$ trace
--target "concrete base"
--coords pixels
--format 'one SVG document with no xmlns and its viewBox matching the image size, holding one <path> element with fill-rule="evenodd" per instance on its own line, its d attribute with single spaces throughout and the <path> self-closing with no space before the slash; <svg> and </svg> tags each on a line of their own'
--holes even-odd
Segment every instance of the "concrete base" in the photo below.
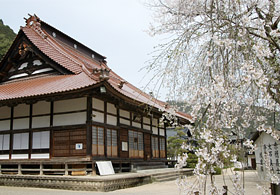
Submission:
<svg viewBox="0 0 280 195">
<path fill-rule="evenodd" d="M 170 169 L 163 169 L 162 171 L 160 170 L 138 173 L 122 173 L 113 175 L 105 176 L 82 176 L 78 177 L 72 176 L 50 176 L 16 175 L 0 175 L 0 185 L 8 186 L 27 187 L 47 188 L 58 189 L 72 190 L 83 191 L 111 191 L 150 183 L 153 181 L 153 177 L 157 174 L 168 173 L 173 172 L 178 173 L 178 170 Z M 193 170 L 181 170 L 183 175 L 186 171 L 189 175 Z"/>
</svg>

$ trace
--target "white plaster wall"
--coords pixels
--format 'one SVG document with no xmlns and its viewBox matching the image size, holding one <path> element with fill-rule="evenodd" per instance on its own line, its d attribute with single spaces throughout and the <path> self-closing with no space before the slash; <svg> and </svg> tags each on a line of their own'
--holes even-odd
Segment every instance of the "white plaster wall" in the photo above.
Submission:
<svg viewBox="0 0 280 195">
<path fill-rule="evenodd" d="M 61 112 L 75 111 L 80 110 L 85 110 L 86 108 L 87 102 L 86 98 L 77 98 L 75 99 L 63 100 L 59 101 L 55 101 L 54 104 L 54 113 Z"/>
<path fill-rule="evenodd" d="M 129 119 L 130 117 L 130 112 L 120 109 L 120 116 L 124 117 Z"/>
<path fill-rule="evenodd" d="M 107 104 L 107 112 L 113 114 L 117 114 L 117 110 L 114 104 L 108 103 Z"/>
<path fill-rule="evenodd" d="M 10 130 L 10 120 L 3 120 L 5 121 L 0 121 L 0 131 L 6 130 Z"/>
<path fill-rule="evenodd" d="M 73 113 L 65 114 L 54 115 L 53 121 L 53 125 L 55 126 L 70 125 L 81 124 L 85 124 L 86 122 L 86 112 L 81 112 L 77 113 Z"/>
<path fill-rule="evenodd" d="M 8 154 L 6 155 L 0 155 L 0 160 L 4 160 L 9 159 L 9 155 Z"/>
<path fill-rule="evenodd" d="M 29 116 L 30 110 L 30 105 L 24 104 L 20 104 L 14 107 L 14 117 L 16 117 Z"/>
<path fill-rule="evenodd" d="M 150 130 L 150 126 L 149 125 L 145 125 L 144 123 L 143 127 L 144 129 L 149 130 Z"/>
<path fill-rule="evenodd" d="M 141 128 L 141 123 L 136 122 L 132 122 L 132 126 L 136 127 Z"/>
<path fill-rule="evenodd" d="M 29 127 L 29 118 L 21 118 L 19 119 L 14 119 L 13 122 L 13 128 L 14 130 L 21 129 L 28 129 Z"/>
<path fill-rule="evenodd" d="M 152 125 L 157 126 L 158 126 L 158 119 L 154 119 L 153 117 L 152 121 Z"/>
<path fill-rule="evenodd" d="M 160 129 L 159 132 L 159 133 L 161 136 L 165 136 L 165 132 L 164 129 Z"/>
<path fill-rule="evenodd" d="M 120 118 L 120 122 L 121 124 L 130 125 L 130 121 L 122 118 Z"/>
<path fill-rule="evenodd" d="M 143 118 L 143 123 L 150 124 L 151 123 L 150 118 L 144 117 Z"/>
<path fill-rule="evenodd" d="M 50 102 L 43 101 L 39 101 L 41 102 L 37 102 L 36 104 L 33 104 L 33 115 L 46 114 L 50 114 Z"/>
<path fill-rule="evenodd" d="M 5 107 L 0 107 L 0 119 L 10 118 L 11 116 L 11 108 L 7 106 L 3 106 Z"/>
<path fill-rule="evenodd" d="M 11 159 L 28 159 L 28 154 L 12 154 Z"/>
<path fill-rule="evenodd" d="M 156 127 L 152 127 L 152 130 L 153 134 L 158 134 L 158 128 Z"/>
<path fill-rule="evenodd" d="M 104 123 L 104 113 L 99 112 L 95 111 L 92 111 L 92 120 L 96 122 Z"/>
<path fill-rule="evenodd" d="M 94 98 L 92 100 L 92 104 L 93 108 L 103 111 L 104 111 L 104 101 Z"/>
<path fill-rule="evenodd" d="M 50 125 L 50 116 L 43 116 L 39 117 L 33 117 L 32 120 L 32 128 L 33 128 L 49 127 Z"/>
<path fill-rule="evenodd" d="M 43 153 L 39 154 L 31 154 L 31 159 L 49 159 L 50 157 L 49 153 Z"/>
<path fill-rule="evenodd" d="M 117 117 L 109 115 L 107 115 L 107 124 L 114 125 L 116 126 L 117 124 Z"/>
</svg>

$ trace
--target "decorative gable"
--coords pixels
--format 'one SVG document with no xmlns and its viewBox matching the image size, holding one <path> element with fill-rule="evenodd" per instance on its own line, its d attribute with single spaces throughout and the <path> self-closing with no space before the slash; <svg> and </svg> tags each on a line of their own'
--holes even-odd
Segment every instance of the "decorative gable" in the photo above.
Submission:
<svg viewBox="0 0 280 195">
<path fill-rule="evenodd" d="M 30 46 L 23 42 L 20 46 L 18 51 L 22 59 L 17 60 L 16 64 L 14 61 L 13 65 L 8 72 L 7 76 L 3 79 L 6 80 L 11 80 L 19 78 L 34 76 L 39 74 L 48 73 L 59 73 L 53 69 L 55 68 L 53 68 L 42 59 L 32 52 L 32 49 L 30 52 Z"/>
<path fill-rule="evenodd" d="M 17 37 L 9 51 L 5 57 L 8 60 L 3 60 L 1 65 L 0 74 L 0 82 L 5 82 L 13 80 L 18 79 L 36 76 L 40 75 L 51 74 L 59 75 L 62 74 L 69 74 L 69 72 L 51 60 L 46 56 L 39 51 L 32 43 L 22 35 L 17 35 L 20 37 Z"/>
</svg>

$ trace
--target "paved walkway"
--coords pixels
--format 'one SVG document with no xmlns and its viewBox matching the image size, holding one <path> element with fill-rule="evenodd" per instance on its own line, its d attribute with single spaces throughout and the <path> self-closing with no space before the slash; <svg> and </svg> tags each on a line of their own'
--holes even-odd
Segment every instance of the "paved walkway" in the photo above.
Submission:
<svg viewBox="0 0 280 195">
<path fill-rule="evenodd" d="M 153 183 L 136 187 L 124 189 L 108 192 L 89 192 L 58 190 L 50 189 L 30 188 L 8 187 L 4 186 L 0 186 L 0 195 L 57 195 L 55 194 L 64 195 L 112 195 L 110 194 L 117 195 L 152 195 L 156 194 L 161 195 L 179 195 L 180 191 L 176 184 L 176 181 L 169 181 L 167 182 Z M 256 171 L 245 171 L 245 195 L 261 195 L 262 193 L 258 188 L 257 190 L 256 184 L 263 186 L 268 186 L 268 183 L 262 182 L 259 181 Z M 229 176 L 232 172 L 227 172 L 225 177 L 221 176 L 216 176 L 216 183 L 223 184 L 224 179 L 229 188 L 231 192 L 233 188 Z M 190 182 L 193 182 L 196 178 L 193 176 L 188 178 Z M 229 195 L 232 193 L 227 193 Z"/>
</svg>

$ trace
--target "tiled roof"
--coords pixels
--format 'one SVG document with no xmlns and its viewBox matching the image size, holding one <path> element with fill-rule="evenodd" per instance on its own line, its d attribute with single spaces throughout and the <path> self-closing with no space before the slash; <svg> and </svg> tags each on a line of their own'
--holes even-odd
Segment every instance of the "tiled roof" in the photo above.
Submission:
<svg viewBox="0 0 280 195">
<path fill-rule="evenodd" d="M 47 35 L 45 38 L 42 36 L 32 28 L 28 27 L 23 27 L 22 29 L 25 34 L 29 39 L 37 48 L 54 61 L 56 62 L 65 68 L 76 74 L 80 73 L 82 71 L 81 69 L 82 63 L 78 60 L 74 58 L 70 55 L 62 48 L 58 42 L 54 40 L 54 39 Z"/>
<path fill-rule="evenodd" d="M 96 82 L 90 78 L 84 73 L 81 73 L 77 75 L 52 75 L 43 77 L 27 79 L 28 80 L 23 80 L 19 82 L 14 82 L 0 85 L 0 100 L 9 100 L 19 98 L 29 97 L 43 95 L 54 94 L 59 92 L 63 92 L 80 89 L 89 86 L 94 85 Z"/>
<path fill-rule="evenodd" d="M 47 33 L 45 29 L 41 28 L 40 20 L 37 16 L 32 16 L 27 21 L 27 25 L 21 28 L 22 31 L 33 44 L 44 54 L 58 64 L 71 72 L 71 75 L 56 75 L 33 78 L 21 81 L 15 81 L 0 85 L 0 101 L 28 97 L 51 94 L 75 90 L 94 85 L 101 81 L 98 74 L 94 73 L 94 70 L 101 69 L 109 69 L 105 62 L 106 61 L 98 61 L 93 59 L 74 48 L 69 46 L 69 45 Z M 134 101 L 138 102 L 138 104 L 146 104 L 156 108 L 162 111 L 166 111 L 166 103 L 158 100 L 143 92 L 131 84 L 125 81 L 111 70 L 109 74 L 109 78 L 107 81 L 117 92 Z M 188 115 L 177 113 L 178 117 L 179 116 L 188 120 L 192 118 Z M 123 86 L 119 87 L 121 82 L 123 82 Z M 34 23 L 31 23 L 32 18 Z M 69 36 L 65 35 L 66 39 Z M 105 59 L 106 58 L 98 54 L 99 55 Z"/>
</svg>

